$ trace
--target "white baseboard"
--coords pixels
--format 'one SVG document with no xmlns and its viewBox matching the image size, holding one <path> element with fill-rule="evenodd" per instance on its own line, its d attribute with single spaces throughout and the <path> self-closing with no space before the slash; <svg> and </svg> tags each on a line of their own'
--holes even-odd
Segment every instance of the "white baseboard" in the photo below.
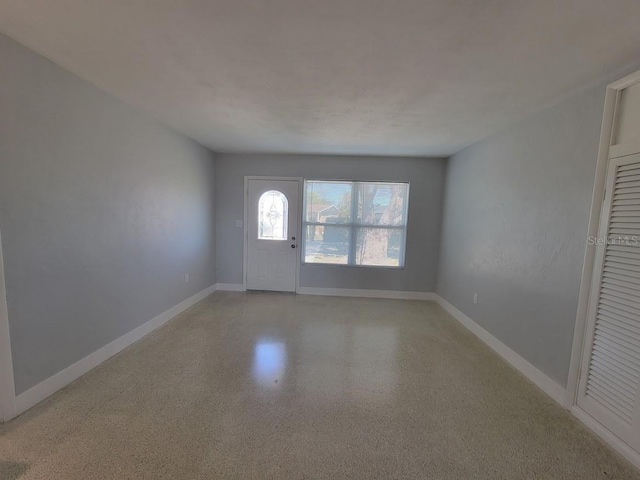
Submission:
<svg viewBox="0 0 640 480">
<path fill-rule="evenodd" d="M 216 290 L 219 291 L 232 291 L 241 292 L 245 291 L 243 284 L 220 283 L 219 283 L 217 283 L 216 286 Z"/>
<path fill-rule="evenodd" d="M 357 289 L 327 288 L 315 287 L 299 287 L 297 293 L 304 295 L 338 296 L 345 297 L 383 298 L 388 299 L 421 300 L 435 300 L 435 294 L 430 292 L 419 292 L 397 291 L 379 290 Z"/>
<path fill-rule="evenodd" d="M 634 450 L 626 443 L 612 433 L 600 423 L 579 407 L 576 404 L 571 410 L 572 414 L 611 447 L 624 457 L 636 467 L 640 469 L 640 454 Z"/>
<path fill-rule="evenodd" d="M 430 292 L 412 292 L 362 289 L 326 288 L 318 287 L 298 287 L 296 294 L 307 295 L 333 296 L 395 299 L 418 300 L 435 300 L 435 294 Z M 216 291 L 232 291 L 241 292 L 246 290 L 242 284 L 217 283 L 216 286 Z"/>
<path fill-rule="evenodd" d="M 506 361 L 510 364 L 562 406 L 565 406 L 566 390 L 526 360 L 480 326 L 462 312 L 438 295 L 436 294 L 436 301 L 441 306 L 457 320 L 491 348 Z"/>
<path fill-rule="evenodd" d="M 18 415 L 40 402 L 113 356 L 158 328 L 182 312 L 216 291 L 216 285 L 212 285 L 206 289 L 192 296 L 115 340 L 104 346 L 68 367 L 17 396 L 15 404 Z"/>
</svg>

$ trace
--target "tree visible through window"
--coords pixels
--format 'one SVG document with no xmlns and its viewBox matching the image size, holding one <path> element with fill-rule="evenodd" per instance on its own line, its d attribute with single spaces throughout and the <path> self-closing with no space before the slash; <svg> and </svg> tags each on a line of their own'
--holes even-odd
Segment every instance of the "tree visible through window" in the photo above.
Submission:
<svg viewBox="0 0 640 480">
<path fill-rule="evenodd" d="M 404 266 L 404 250 L 406 238 L 407 213 L 409 185 L 404 183 L 323 181 L 305 181 L 304 252 L 304 262 L 309 263 L 399 267 Z"/>
</svg>

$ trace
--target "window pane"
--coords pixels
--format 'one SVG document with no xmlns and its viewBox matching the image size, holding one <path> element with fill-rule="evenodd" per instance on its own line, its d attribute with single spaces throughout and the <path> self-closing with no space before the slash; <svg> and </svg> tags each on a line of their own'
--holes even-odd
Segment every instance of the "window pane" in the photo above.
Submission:
<svg viewBox="0 0 640 480">
<path fill-rule="evenodd" d="M 264 193 L 259 199 L 258 218 L 258 239 L 271 240 L 287 240 L 288 213 L 288 202 L 286 196 L 278 191 L 272 190 Z"/>
<path fill-rule="evenodd" d="M 403 266 L 401 256 L 403 240 L 403 229 L 389 228 L 357 228 L 357 237 L 355 263 L 358 265 L 381 266 Z"/>
<path fill-rule="evenodd" d="M 311 222 L 341 224 L 351 222 L 351 202 L 352 182 L 344 182 L 307 181 L 305 190 L 306 194 L 306 221 Z"/>
<path fill-rule="evenodd" d="M 408 184 L 400 183 L 372 183 L 357 183 L 358 209 L 358 223 L 365 225 L 380 225 L 397 226 L 406 225 L 406 205 L 408 193 Z"/>
<path fill-rule="evenodd" d="M 305 228 L 305 262 L 310 263 L 348 264 L 349 244 L 350 229 L 345 227 L 340 227 L 324 225 L 307 225 Z"/>
</svg>

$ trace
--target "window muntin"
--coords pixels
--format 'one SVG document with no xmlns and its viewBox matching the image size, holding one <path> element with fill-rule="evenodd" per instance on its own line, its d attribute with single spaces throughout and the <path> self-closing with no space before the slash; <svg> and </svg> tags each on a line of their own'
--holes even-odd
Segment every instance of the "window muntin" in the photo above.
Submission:
<svg viewBox="0 0 640 480">
<path fill-rule="evenodd" d="M 305 184 L 305 201 L 303 263 L 310 263 L 401 268 L 404 264 L 404 254 L 406 238 L 409 184 L 405 183 L 308 180 Z"/>
<path fill-rule="evenodd" d="M 288 202 L 287 198 L 282 192 L 275 190 L 271 190 L 262 194 L 258 202 L 258 239 L 263 240 L 287 240 L 288 216 Z"/>
</svg>

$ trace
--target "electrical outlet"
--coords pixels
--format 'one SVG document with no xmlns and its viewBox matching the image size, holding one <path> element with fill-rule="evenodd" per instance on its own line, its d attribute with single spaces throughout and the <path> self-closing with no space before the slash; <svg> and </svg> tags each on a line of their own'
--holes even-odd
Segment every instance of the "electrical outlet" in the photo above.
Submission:
<svg viewBox="0 0 640 480">
<path fill-rule="evenodd" d="M 185 274 L 184 277 L 184 281 L 185 283 L 189 283 L 189 274 Z"/>
<path fill-rule="evenodd" d="M 475 293 L 473 295 L 473 303 L 476 304 L 478 303 L 478 295 L 479 294 Z"/>
</svg>

